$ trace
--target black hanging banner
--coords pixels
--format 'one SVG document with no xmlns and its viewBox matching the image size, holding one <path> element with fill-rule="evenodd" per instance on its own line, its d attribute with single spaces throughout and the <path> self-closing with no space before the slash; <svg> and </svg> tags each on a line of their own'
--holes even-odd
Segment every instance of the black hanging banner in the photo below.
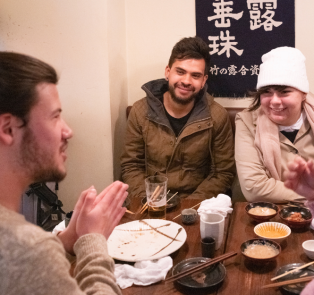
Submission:
<svg viewBox="0 0 314 295">
<path fill-rule="evenodd" d="M 295 9 L 294 0 L 236 0 L 232 1 L 224 0 L 195 0 L 196 8 L 196 34 L 200 37 L 209 45 L 209 49 L 211 56 L 211 64 L 208 82 L 209 88 L 209 93 L 216 97 L 245 97 L 247 90 L 255 89 L 261 61 L 261 56 L 272 49 L 282 46 L 286 46 L 295 47 Z"/>
</svg>

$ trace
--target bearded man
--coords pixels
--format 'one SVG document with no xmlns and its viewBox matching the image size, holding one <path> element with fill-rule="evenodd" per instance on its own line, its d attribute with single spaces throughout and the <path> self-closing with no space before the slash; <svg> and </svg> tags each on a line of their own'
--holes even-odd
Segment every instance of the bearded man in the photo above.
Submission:
<svg viewBox="0 0 314 295">
<path fill-rule="evenodd" d="M 180 197 L 201 198 L 210 198 L 220 193 L 225 193 L 231 186 L 235 172 L 233 135 L 228 115 L 225 109 L 214 101 L 213 97 L 208 94 L 206 81 L 208 77 L 210 58 L 208 47 L 204 41 L 197 37 L 181 39 L 174 47 L 165 70 L 165 79 L 160 79 L 148 82 L 142 86 L 147 96 L 135 103 L 132 108 L 128 119 L 124 151 L 121 158 L 122 177 L 124 182 L 129 185 L 129 197 L 146 197 L 144 179 L 149 176 L 162 175 L 168 177 L 168 189 L 172 192 L 178 192 Z"/>
<path fill-rule="evenodd" d="M 65 161 L 68 141 L 72 136 L 72 131 L 61 117 L 61 105 L 56 84 L 58 80 L 56 72 L 50 65 L 30 56 L 9 52 L 0 52 L 0 219 L 0 295 L 10 294 L 21 295 L 28 294 L 37 295 L 62 294 L 66 295 L 101 294 L 122 294 L 114 278 L 114 262 L 107 252 L 107 240 L 114 228 L 119 222 L 125 211 L 122 205 L 127 195 L 127 185 L 120 182 L 113 183 L 98 195 L 93 187 L 83 191 L 75 207 L 68 227 L 57 236 L 27 222 L 19 212 L 22 194 L 32 182 L 61 181 L 66 175 Z M 73 278 L 70 274 L 70 264 L 65 255 L 69 257 L 75 255 L 76 263 Z"/>
</svg>

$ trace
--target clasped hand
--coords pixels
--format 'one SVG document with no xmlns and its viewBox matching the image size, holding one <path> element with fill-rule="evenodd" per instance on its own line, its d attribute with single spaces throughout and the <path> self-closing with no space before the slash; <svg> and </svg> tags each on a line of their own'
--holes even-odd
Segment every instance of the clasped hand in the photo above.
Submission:
<svg viewBox="0 0 314 295">
<path fill-rule="evenodd" d="M 116 181 L 106 188 L 98 196 L 94 187 L 93 186 L 82 192 L 75 206 L 72 217 L 68 226 L 63 232 L 58 235 L 68 253 L 73 254 L 73 247 L 77 239 L 85 234 L 94 233 L 102 234 L 107 239 L 124 214 L 126 209 L 122 207 L 124 201 L 128 194 L 126 190 L 129 186 L 119 181 Z"/>
</svg>

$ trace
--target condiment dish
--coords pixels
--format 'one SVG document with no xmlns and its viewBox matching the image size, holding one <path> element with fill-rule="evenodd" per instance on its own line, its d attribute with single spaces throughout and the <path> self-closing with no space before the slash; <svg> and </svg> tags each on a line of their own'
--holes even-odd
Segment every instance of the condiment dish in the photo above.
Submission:
<svg viewBox="0 0 314 295">
<path fill-rule="evenodd" d="M 281 248 L 279 244 L 271 240 L 265 239 L 260 239 L 252 239 L 247 241 L 243 243 L 242 244 L 240 248 L 243 256 L 245 256 L 247 259 L 256 264 L 262 264 L 267 263 L 274 260 L 280 254 L 281 250 Z M 245 253 L 249 246 L 250 247 L 255 246 L 255 245 L 274 248 L 273 249 L 274 251 L 274 255 L 269 257 L 254 257 L 250 256 Z M 258 256 L 258 253 L 256 253 L 256 256 Z"/>
<path fill-rule="evenodd" d="M 267 239 L 280 243 L 286 239 L 291 233 L 291 229 L 286 225 L 282 223 L 276 222 L 265 222 L 259 224 L 254 227 L 254 233 L 259 237 L 265 239 Z"/>
<path fill-rule="evenodd" d="M 249 203 L 245 208 L 246 211 L 249 216 L 253 219 L 258 222 L 262 222 L 267 221 L 272 218 L 276 216 L 278 212 L 278 206 L 272 203 L 268 202 L 252 202 L 254 203 Z M 250 210 L 257 207 L 261 207 L 264 212 L 263 215 L 259 215 L 251 213 Z M 272 209 L 276 211 L 272 213 L 270 213 L 266 212 L 270 210 L 266 210 L 268 209 Z"/>
<path fill-rule="evenodd" d="M 308 257 L 309 258 L 313 260 L 314 260 L 314 240 L 307 240 L 302 243 L 302 247 L 305 253 Z"/>
<path fill-rule="evenodd" d="M 279 213 L 280 218 L 282 219 L 284 223 L 286 223 L 289 227 L 294 228 L 301 228 L 308 227 L 311 223 L 313 217 L 309 209 L 304 207 L 300 207 L 292 206 L 290 207 L 286 207 L 280 210 Z M 297 215 L 296 218 L 290 218 L 294 215 Z"/>
</svg>

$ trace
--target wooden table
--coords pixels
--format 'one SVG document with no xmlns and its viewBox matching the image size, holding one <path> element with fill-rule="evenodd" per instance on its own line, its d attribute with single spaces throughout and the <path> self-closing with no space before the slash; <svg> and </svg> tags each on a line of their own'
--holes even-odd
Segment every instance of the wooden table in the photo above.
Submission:
<svg viewBox="0 0 314 295">
<path fill-rule="evenodd" d="M 282 266 L 291 263 L 306 263 L 310 261 L 303 252 L 302 247 L 302 242 L 309 239 L 313 239 L 313 231 L 308 229 L 304 230 L 293 230 L 290 236 L 281 245 L 282 251 L 275 261 L 270 263 L 264 267 L 253 265 L 246 260 L 240 251 L 240 247 L 243 242 L 249 239 L 256 238 L 253 229 L 257 223 L 251 220 L 244 210 L 247 203 L 241 202 L 235 204 L 233 212 L 230 217 L 226 219 L 225 230 L 225 236 L 221 248 L 215 252 L 215 256 L 232 251 L 238 252 L 238 255 L 225 261 L 224 264 L 227 270 L 227 275 L 221 287 L 215 294 L 236 295 L 263 295 L 282 294 L 278 288 L 266 289 L 261 289 L 261 286 L 271 283 L 270 279 L 275 276 L 276 271 Z M 180 249 L 171 255 L 174 265 L 187 258 L 201 256 L 200 233 L 200 222 L 198 217 L 197 222 L 192 225 L 183 225 L 180 218 L 173 220 L 183 226 L 187 233 L 187 241 Z M 161 282 L 145 287 L 135 286 L 122 290 L 123 295 L 143 294 L 147 294 L 151 295 L 156 294 L 183 294 L 176 290 L 171 283 L 167 288 Z M 202 200 L 193 199 L 183 199 L 180 206 L 167 214 L 167 220 L 172 220 L 172 218 L 181 213 L 182 209 L 191 207 Z M 130 210 L 136 212 L 140 205 L 140 200 L 135 200 L 131 205 Z M 134 220 L 131 216 L 126 214 L 122 219 L 122 223 L 128 222 Z M 282 222 L 278 215 L 270 221 Z M 171 277 L 171 269 L 167 275 Z"/>
<path fill-rule="evenodd" d="M 306 240 L 313 239 L 313 231 L 309 229 L 301 230 L 296 230 L 292 229 L 291 235 L 286 240 L 281 243 L 282 250 L 275 262 L 263 267 L 259 266 L 255 266 L 248 262 L 240 252 L 240 247 L 243 242 L 249 239 L 256 238 L 253 228 L 257 223 L 251 220 L 244 210 L 247 203 L 236 203 L 232 215 L 228 233 L 225 252 L 236 251 L 238 255 L 230 259 L 226 260 L 224 264 L 227 270 L 227 276 L 221 288 L 219 289 L 218 294 L 263 295 L 282 294 L 278 288 L 261 289 L 261 286 L 272 283 L 270 279 L 275 276 L 277 270 L 282 266 L 292 263 L 306 263 L 310 261 L 304 253 L 302 247 L 302 243 Z M 269 221 L 282 222 L 278 215 Z"/>
<path fill-rule="evenodd" d="M 184 225 L 181 221 L 181 217 L 176 218 L 173 222 L 180 224 L 187 232 L 187 239 L 184 245 L 178 250 L 171 255 L 174 265 L 185 259 L 193 257 L 201 257 L 200 230 L 200 219 L 198 215 L 197 220 L 194 224 L 190 225 Z M 158 283 L 146 287 L 136 286 L 132 286 L 121 291 L 125 295 L 141 294 L 145 295 L 162 294 L 183 294 L 175 289 L 172 282 L 166 287 L 160 282 Z M 176 216 L 180 214 L 182 210 L 186 208 L 190 208 L 202 201 L 202 199 L 187 199 L 181 199 L 181 204 L 177 206 L 170 211 L 167 210 L 166 218 L 171 221 Z M 229 218 L 226 218 L 225 233 L 223 243 L 219 250 L 216 251 L 215 255 L 218 256 L 223 254 L 227 235 L 227 231 L 229 226 Z M 133 199 L 129 209 L 135 213 L 141 205 L 140 203 L 140 199 Z M 133 216 L 129 214 L 125 214 L 121 221 L 121 223 L 129 222 L 135 220 Z M 167 277 L 171 276 L 171 269 L 168 273 Z M 199 207 L 198 205 L 196 209 Z"/>
</svg>

